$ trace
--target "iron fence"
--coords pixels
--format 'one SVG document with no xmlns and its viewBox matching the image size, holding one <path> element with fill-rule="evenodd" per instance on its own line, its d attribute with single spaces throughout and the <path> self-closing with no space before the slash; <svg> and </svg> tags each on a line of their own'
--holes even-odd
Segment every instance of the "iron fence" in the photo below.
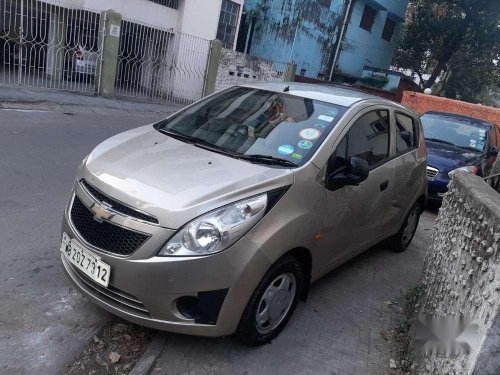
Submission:
<svg viewBox="0 0 500 375">
<path fill-rule="evenodd" d="M 0 0 L 0 84 L 62 89 L 81 92 L 94 93 L 98 91 L 99 80 L 102 60 L 102 38 L 100 34 L 100 14 L 91 10 L 80 8 L 66 8 L 56 1 L 49 3 L 36 0 Z"/>
<path fill-rule="evenodd" d="M 183 103 L 189 103 L 199 99 L 203 96 L 204 84 L 211 41 L 185 34 L 175 33 L 171 30 L 157 28 L 128 20 L 122 20 L 115 91 L 118 96 L 131 97 L 153 101 L 173 101 Z"/>
</svg>

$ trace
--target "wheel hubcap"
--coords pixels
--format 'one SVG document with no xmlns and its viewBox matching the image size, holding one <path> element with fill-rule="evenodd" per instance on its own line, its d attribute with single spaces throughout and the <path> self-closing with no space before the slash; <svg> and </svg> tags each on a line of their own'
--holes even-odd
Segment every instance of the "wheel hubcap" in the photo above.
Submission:
<svg viewBox="0 0 500 375">
<path fill-rule="evenodd" d="M 272 331 L 281 323 L 286 316 L 294 300 L 296 292 L 296 279 L 294 275 L 290 273 L 286 273 L 279 276 L 273 280 L 265 291 L 259 303 L 256 315 L 256 327 L 259 332 L 264 334 Z"/>
<path fill-rule="evenodd" d="M 418 209 L 419 208 L 415 207 L 408 216 L 406 226 L 403 232 L 402 239 L 403 245 L 406 245 L 411 239 L 417 227 L 418 223 Z"/>
</svg>

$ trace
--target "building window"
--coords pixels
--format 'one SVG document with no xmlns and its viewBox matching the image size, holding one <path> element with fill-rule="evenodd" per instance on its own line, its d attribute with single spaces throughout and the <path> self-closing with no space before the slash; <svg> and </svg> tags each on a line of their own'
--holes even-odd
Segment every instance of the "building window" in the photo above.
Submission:
<svg viewBox="0 0 500 375">
<path fill-rule="evenodd" d="M 149 0 L 151 1 L 158 4 L 163 5 L 170 8 L 178 10 L 179 0 Z"/>
<path fill-rule="evenodd" d="M 391 42 L 394 32 L 396 23 L 392 20 L 388 18 L 387 18 L 385 23 L 383 31 L 382 36 L 383 39 L 389 42 Z"/>
<path fill-rule="evenodd" d="M 300 71 L 300 76 L 305 76 L 306 72 L 306 69 L 302 68 Z"/>
<path fill-rule="evenodd" d="M 234 44 L 240 9 L 240 5 L 232 1 L 228 0 L 223 0 L 220 15 L 217 33 L 217 39 L 221 41 L 224 48 L 232 49 Z"/>
<path fill-rule="evenodd" d="M 370 32 L 371 32 L 374 22 L 376 13 L 375 9 L 367 5 L 365 5 L 363 13 L 360 24 L 360 27 Z"/>
<path fill-rule="evenodd" d="M 317 0 L 318 3 L 329 9 L 331 5 L 331 0 Z"/>
</svg>

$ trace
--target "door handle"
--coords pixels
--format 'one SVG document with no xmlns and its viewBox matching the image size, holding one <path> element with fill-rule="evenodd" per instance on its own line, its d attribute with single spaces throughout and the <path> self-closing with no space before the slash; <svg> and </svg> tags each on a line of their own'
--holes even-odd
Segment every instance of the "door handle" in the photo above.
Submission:
<svg viewBox="0 0 500 375">
<path fill-rule="evenodd" d="M 389 181 L 388 180 L 384 181 L 382 184 L 381 182 L 380 188 L 381 193 L 383 190 L 384 192 L 385 188 L 386 190 L 389 184 Z"/>
</svg>

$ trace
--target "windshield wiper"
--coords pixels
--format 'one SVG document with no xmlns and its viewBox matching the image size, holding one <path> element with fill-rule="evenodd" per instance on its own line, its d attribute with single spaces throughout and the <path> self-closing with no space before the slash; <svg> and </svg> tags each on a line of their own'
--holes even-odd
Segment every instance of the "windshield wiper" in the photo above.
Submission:
<svg viewBox="0 0 500 375">
<path fill-rule="evenodd" d="M 162 133 L 172 137 L 173 138 L 183 141 L 187 143 L 193 144 L 195 141 L 195 139 L 193 137 L 176 132 L 171 131 L 163 128 L 159 128 L 158 131 Z"/>
<path fill-rule="evenodd" d="M 207 150 L 225 155 L 231 157 L 236 158 L 240 158 L 241 154 L 230 151 L 222 147 L 218 146 L 206 141 L 193 137 L 193 145 Z"/>
<path fill-rule="evenodd" d="M 161 132 L 172 137 L 185 142 L 194 146 L 198 147 L 214 152 L 226 155 L 235 158 L 239 158 L 240 154 L 234 153 L 228 150 L 216 145 L 212 144 L 211 143 L 198 138 L 171 131 L 166 129 L 157 129 Z"/>
<path fill-rule="evenodd" d="M 279 165 L 289 167 L 297 167 L 299 166 L 295 163 L 290 161 L 282 158 L 275 157 L 268 155 L 252 154 L 254 155 L 243 155 L 239 156 L 239 160 L 240 159 L 252 162 L 257 163 L 272 165 Z"/>
<path fill-rule="evenodd" d="M 426 140 L 438 143 L 449 144 L 447 145 L 457 146 L 454 143 L 440 139 L 434 138 L 425 138 Z"/>
</svg>

